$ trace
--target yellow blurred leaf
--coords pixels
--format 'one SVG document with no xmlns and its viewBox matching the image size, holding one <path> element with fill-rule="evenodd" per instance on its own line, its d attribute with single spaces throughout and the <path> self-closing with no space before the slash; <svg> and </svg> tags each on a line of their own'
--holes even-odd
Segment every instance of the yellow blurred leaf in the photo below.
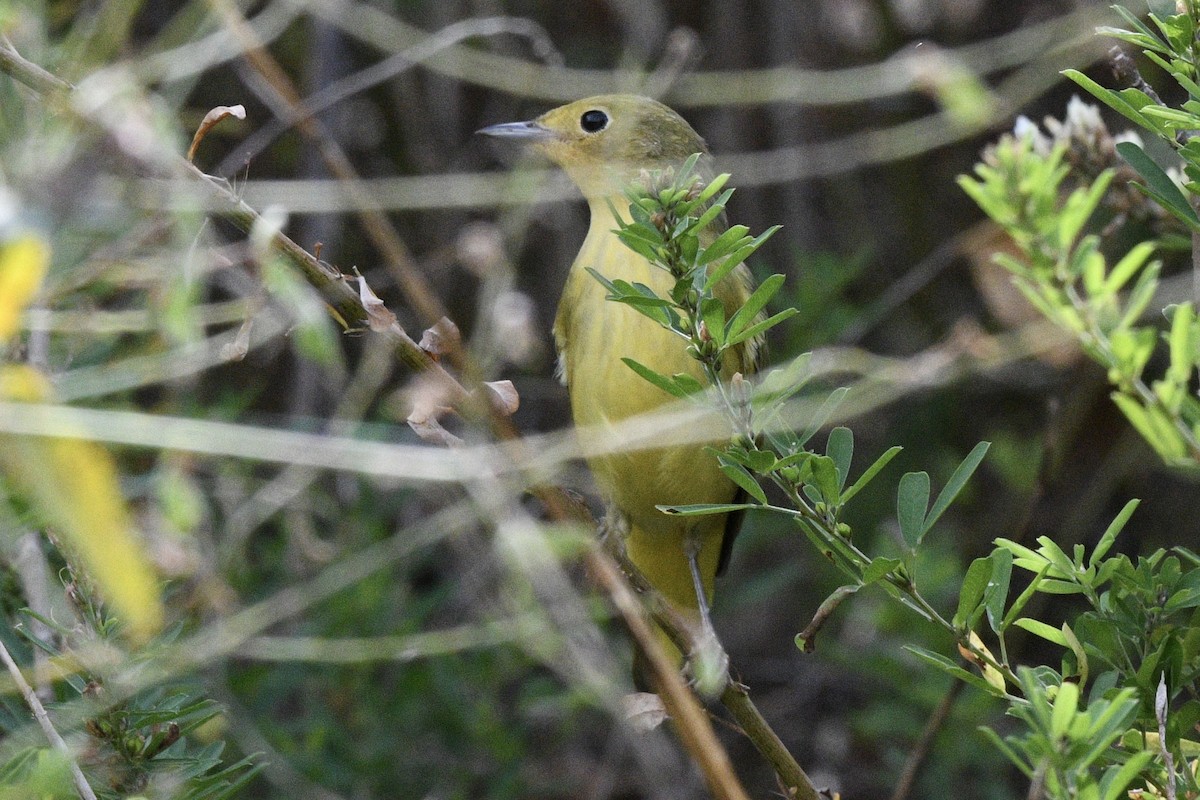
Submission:
<svg viewBox="0 0 1200 800">
<path fill-rule="evenodd" d="M 21 314 L 37 292 L 45 275 L 49 261 L 49 249 L 43 242 L 32 236 L 22 236 L 0 246 L 0 342 L 12 336 L 17 330 Z"/>
<path fill-rule="evenodd" d="M 971 631 L 968 639 L 977 652 L 960 645 L 958 647 L 960 654 L 969 661 L 979 667 L 983 677 L 991 686 L 1002 692 L 1006 690 L 1006 682 L 1003 674 L 986 660 L 977 654 L 982 653 L 994 661 L 996 660 L 993 654 L 986 646 L 976 632 Z"/>
<path fill-rule="evenodd" d="M 161 628 L 164 616 L 155 573 L 143 550 L 121 493 L 117 470 L 108 452 L 97 444 L 73 438 L 27 436 L 0 434 L 0 468 L 54 529 L 136 642 L 143 642 Z M 32 402 L 49 400 L 51 390 L 44 376 L 25 364 L 0 367 L 0 399 Z"/>
</svg>

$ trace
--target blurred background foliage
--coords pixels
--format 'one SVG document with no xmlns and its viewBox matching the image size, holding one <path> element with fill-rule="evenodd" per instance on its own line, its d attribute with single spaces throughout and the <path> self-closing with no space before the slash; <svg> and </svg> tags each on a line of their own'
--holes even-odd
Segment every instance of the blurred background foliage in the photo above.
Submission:
<svg viewBox="0 0 1200 800">
<path fill-rule="evenodd" d="M 445 307 L 483 377 L 513 379 L 522 400 L 514 421 L 524 433 L 561 431 L 569 419 L 548 333 L 564 274 L 587 228 L 586 209 L 561 177 L 472 131 L 599 91 L 632 90 L 656 94 L 691 121 L 738 187 L 731 217 L 757 231 L 783 224 L 751 266 L 790 277 L 779 303 L 801 310 L 770 343 L 773 362 L 810 350 L 826 381 L 859 387 L 845 417 L 866 460 L 899 443 L 906 451 L 858 500 L 848 521 L 873 553 L 896 541 L 894 482 L 903 471 L 927 469 L 940 484 L 978 440 L 995 443 L 979 472 L 927 542 L 920 573 L 928 598 L 952 611 L 964 567 L 999 538 L 1092 544 L 1130 497 L 1144 500 L 1117 545 L 1130 553 L 1197 541 L 1196 478 L 1165 467 L 1110 403 L 1104 372 L 1044 327 L 989 259 L 1002 240 L 954 183 L 1017 114 L 1060 116 L 1074 90 L 1057 73 L 1072 66 L 1111 84 L 1094 26 L 1112 21 L 1105 5 L 1074 0 L 744 0 L 706 3 L 437 0 L 243 2 L 0 2 L 0 31 L 21 55 L 81 87 L 76 110 L 101 124 L 82 124 L 8 78 L 0 79 L 0 224 L 37 233 L 52 249 L 51 269 L 8 354 L 49 374 L 58 398 L 82 406 L 245 425 L 234 433 L 258 459 L 231 458 L 213 429 L 162 428 L 139 416 L 128 436 L 174 448 L 112 446 L 125 499 L 166 588 L 168 626 L 198 648 L 160 678 L 133 680 L 120 660 L 90 665 L 98 680 L 143 690 L 177 681 L 223 710 L 188 738 L 227 742 L 226 766 L 251 753 L 263 768 L 243 794 L 261 797 L 697 797 L 701 784 L 668 736 L 631 736 L 557 654 L 537 597 L 488 515 L 497 508 L 475 489 L 315 468 L 261 428 L 420 444 L 405 422 L 413 380 L 370 334 L 343 336 L 305 284 L 226 222 L 206 216 L 186 186 L 147 179 L 146 164 L 182 151 L 209 108 L 242 103 L 246 120 L 224 120 L 202 142 L 194 161 L 346 274 L 357 268 L 415 339 Z M 840 580 L 793 530 L 751 515 L 717 595 L 716 624 L 740 679 L 817 784 L 856 797 L 1021 797 L 1020 777 L 975 730 L 981 723 L 1005 730 L 997 703 L 922 666 L 901 644 L 947 652 L 950 641 L 870 590 L 843 604 L 807 655 L 792 640 Z M 89 619 L 63 595 L 63 559 L 33 532 L 40 523 L 3 483 L 3 640 L 23 664 L 36 658 L 31 638 L 69 648 Z M 739 773 L 755 797 L 773 791 L 769 771 L 742 736 L 722 730 Z M 289 121 L 281 86 L 310 99 L 335 98 L 307 128 Z M 15 697 L 0 718 L 9 745 L 29 735 Z M 68 709 L 80 692 L 49 681 L 42 692 Z M 259 37 L 281 73 L 242 54 Z M 583 575 L 567 567 L 588 608 L 604 619 Z M 927 746 L 917 743 L 935 708 L 947 715 Z M 586 473 L 574 466 L 555 479 L 587 492 Z M 356 190 L 330 164 L 331 154 L 363 177 Z M 616 626 L 606 623 L 619 666 L 630 657 Z M 910 787 L 902 777 L 916 749 L 926 755 Z M 1041 644 L 1029 636 L 1019 660 L 1035 664 Z M 433 299 L 418 300 L 405 270 L 418 275 Z M 65 630 L 42 627 L 23 608 L 57 621 Z"/>
</svg>

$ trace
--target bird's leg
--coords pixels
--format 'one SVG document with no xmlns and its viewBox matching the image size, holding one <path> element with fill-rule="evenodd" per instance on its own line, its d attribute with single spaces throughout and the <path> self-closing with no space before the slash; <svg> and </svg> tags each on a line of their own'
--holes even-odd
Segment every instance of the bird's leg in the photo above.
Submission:
<svg viewBox="0 0 1200 800">
<path fill-rule="evenodd" d="M 693 531 L 686 536 L 684 543 L 684 549 L 692 577 L 701 619 L 701 633 L 704 638 L 716 635 L 711 622 L 709 605 L 699 568 L 698 559 L 702 544 L 699 536 Z"/>
<path fill-rule="evenodd" d="M 613 505 L 609 503 L 606 508 L 605 513 L 598 526 L 600 543 L 603 548 L 611 552 L 625 556 L 625 542 L 630 530 L 629 518 Z"/>
<path fill-rule="evenodd" d="M 629 536 L 629 518 L 617 509 L 617 506 L 610 503 L 605 508 L 604 516 L 596 527 L 600 535 L 600 547 L 619 561 L 629 560 L 629 555 L 625 551 L 625 541 Z"/>
<path fill-rule="evenodd" d="M 710 609 L 699 567 L 698 560 L 702 545 L 700 536 L 694 530 L 689 532 L 684 541 L 684 549 L 693 581 L 700 618 L 700 630 L 696 642 L 695 650 L 689 654 L 688 664 L 694 686 L 702 696 L 711 699 L 719 695 L 728 680 L 729 660 L 711 622 Z"/>
</svg>

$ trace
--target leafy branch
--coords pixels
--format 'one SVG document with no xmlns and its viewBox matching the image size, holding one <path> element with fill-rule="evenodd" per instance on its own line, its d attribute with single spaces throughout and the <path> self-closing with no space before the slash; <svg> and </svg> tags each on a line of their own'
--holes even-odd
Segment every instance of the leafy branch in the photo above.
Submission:
<svg viewBox="0 0 1200 800">
<path fill-rule="evenodd" d="M 762 312 L 782 283 L 778 275 L 768 279 L 743 307 L 727 315 L 714 290 L 732 269 L 728 262 L 751 255 L 775 229 L 756 237 L 740 226 L 713 237 L 705 228 L 720 218 L 731 195 L 725 174 L 706 184 L 694 176 L 695 158 L 676 174 L 659 174 L 631 190 L 628 219 L 619 222 L 618 234 L 627 245 L 675 279 L 666 297 L 644 285 L 598 278 L 609 291 L 609 299 L 626 304 L 679 336 L 707 379 L 707 386 L 687 374 L 663 375 L 631 360 L 628 366 L 667 394 L 696 403 L 717 402 L 734 431 L 729 443 L 709 449 L 724 471 L 750 498 L 745 503 L 660 507 L 666 514 L 699 515 L 758 508 L 792 519 L 820 552 L 852 580 L 824 602 L 796 644 L 811 650 L 815 633 L 839 604 L 865 586 L 877 585 L 909 609 L 953 635 L 965 664 L 915 646 L 906 649 L 928 664 L 1003 701 L 1026 729 L 1005 739 L 988 731 L 988 737 L 1051 797 L 1093 797 L 1115 800 L 1137 778 L 1152 786 L 1165 780 L 1151 766 L 1156 750 L 1143 740 L 1132 741 L 1129 732 L 1149 726 L 1144 710 L 1168 653 L 1180 660 L 1169 688 L 1172 697 L 1191 684 L 1196 668 L 1192 646 L 1173 633 L 1200 605 L 1200 595 L 1190 589 L 1200 578 L 1200 568 L 1183 571 L 1179 559 L 1160 552 L 1134 565 L 1125 555 L 1109 556 L 1114 542 L 1138 503 L 1130 502 L 1087 555 L 1080 545 L 1070 555 L 1046 536 L 1035 550 L 1002 538 L 992 553 L 969 564 L 953 616 L 944 615 L 918 590 L 915 561 L 925 537 L 956 498 L 987 452 L 987 442 L 974 447 L 933 500 L 929 474 L 912 471 L 898 481 L 897 514 L 904 549 L 899 557 L 868 554 L 853 542 L 850 527 L 841 519 L 846 506 L 900 450 L 889 448 L 852 482 L 853 435 L 846 427 L 833 428 L 822 453 L 808 446 L 845 392 L 835 391 L 803 432 L 792 432 L 779 425 L 781 406 L 807 386 L 806 356 L 766 374 L 755 388 L 740 374 L 722 382 L 724 360 L 733 348 L 788 318 L 788 311 L 767 318 Z M 1070 261 L 1048 260 L 1048 272 L 1063 281 L 1082 272 L 1089 298 L 1108 282 L 1107 303 L 1150 255 L 1144 247 L 1109 273 L 1096 267 L 1094 245 L 1085 251 L 1082 270 Z M 1063 668 L 1029 667 L 1012 661 L 1008 639 L 1014 627 L 1063 648 Z M 1036 595 L 1079 594 L 1092 610 L 1056 628 L 1024 613 Z M 1062 288 L 1052 297 L 1061 299 L 1062 316 L 1086 331 L 1112 331 L 1100 321 L 1140 314 L 1106 307 L 1105 316 L 1077 305 L 1085 295 Z M 1039 253 L 1075 237 L 1069 228 L 1032 228 L 1028 240 Z M 1103 191 L 1092 189 L 1067 202 L 1076 232 L 1087 219 Z M 1056 186 L 1064 168 L 1049 162 L 1028 183 Z M 1028 219 L 1045 227 L 1050 198 L 1040 194 L 1027 211 Z M 1171 620 L 1146 601 L 1155 590 L 1170 592 Z M 760 482 L 772 484 L 787 497 L 790 506 L 771 503 Z M 1012 599 L 1014 567 L 1032 575 L 1027 585 Z M 1166 726 L 1178 736 L 1193 717 L 1176 713 Z M 996 638 L 994 648 L 985 644 L 983 633 Z"/>
<path fill-rule="evenodd" d="M 1166 221 L 1190 235 L 1195 286 L 1200 290 L 1200 145 L 1192 133 L 1200 128 L 1199 3 L 1150 2 L 1149 24 L 1122 7 L 1114 7 L 1130 28 L 1102 28 L 1097 31 L 1133 44 L 1180 85 L 1188 97 L 1178 108 L 1166 105 L 1124 54 L 1114 48 L 1113 59 L 1126 88 L 1109 90 L 1074 69 L 1063 73 L 1179 155 L 1181 166 L 1165 169 L 1149 154 L 1137 132 L 1111 135 L 1096 109 L 1073 98 L 1064 120 L 1046 119 L 1047 136 L 1027 119 L 985 152 L 973 175 L 960 177 L 959 185 L 1010 237 L 1020 256 L 1000 252 L 995 257 L 1030 303 L 1048 319 L 1073 335 L 1087 355 L 1106 369 L 1114 403 L 1167 464 L 1193 469 L 1200 465 L 1200 403 L 1194 391 L 1200 360 L 1200 324 L 1192 301 L 1164 307 L 1165 329 L 1144 322 L 1159 285 L 1162 263 L 1151 258 L 1172 236 L 1162 225 L 1154 225 L 1164 241 L 1140 240 L 1111 263 L 1105 251 L 1111 235 L 1130 219 Z M 1002 662 L 1008 660 L 1007 634 L 1016 626 L 1062 649 L 1062 666 L 1016 669 L 1021 700 L 1009 712 L 1024 723 L 1024 730 L 1003 738 L 988 730 L 989 737 L 1031 780 L 1031 796 L 1117 798 L 1136 780 L 1142 797 L 1196 796 L 1198 743 L 1191 741 L 1200 712 L 1195 686 L 1200 675 L 1200 649 L 1188 634 L 1200 616 L 1200 556 L 1180 547 L 1139 558 L 1111 554 L 1118 535 L 1138 505 L 1131 500 L 1088 552 L 1078 543 L 1069 552 L 1049 537 L 1038 537 L 1036 549 L 1008 539 L 997 539 L 997 550 L 968 569 L 955 619 L 972 628 L 984 617 L 998 642 Z M 1021 614 L 1035 594 L 1077 597 L 1087 609 L 1058 626 Z M 1014 565 L 1033 579 L 1006 611 L 1005 597 Z M 1167 365 L 1156 377 L 1147 374 L 1162 343 Z"/>
<path fill-rule="evenodd" d="M 689 374 L 662 375 L 631 359 L 624 359 L 630 368 L 669 395 L 705 404 L 713 396 L 733 428 L 733 437 L 721 448 L 708 448 L 725 474 L 755 502 L 659 507 L 665 514 L 703 515 L 759 508 L 791 518 L 820 552 L 853 580 L 824 603 L 814 622 L 823 621 L 842 600 L 865 586 L 878 584 L 910 609 L 954 634 L 961 633 L 925 599 L 917 588 L 913 563 L 918 545 L 960 492 L 986 453 L 988 443 L 981 443 L 965 458 L 930 507 L 930 477 L 925 473 L 909 473 L 901 479 L 897 504 L 906 551 L 902 558 L 868 555 L 852 541 L 850 526 L 841 519 L 846 506 L 902 449 L 892 446 L 850 483 L 854 445 L 852 432 L 843 426 L 831 430 L 823 454 L 808 445 L 833 413 L 846 390 L 835 390 L 802 432 L 787 430 L 780 422 L 785 403 L 808 387 L 807 354 L 765 375 L 755 387 L 738 372 L 726 381 L 728 356 L 737 348 L 746 346 L 798 312 L 790 308 L 767 317 L 764 311 L 783 285 L 784 275 L 771 275 L 735 309 L 728 313 L 718 288 L 779 229 L 777 225 L 754 237 L 745 226 L 735 225 L 715 236 L 711 228 L 723 215 L 734 190 L 725 187 L 730 175 L 723 174 L 706 183 L 695 172 L 700 155 L 694 155 L 676 172 L 669 170 L 649 175 L 629 191 L 628 220 L 617 214 L 620 240 L 675 280 L 667 296 L 659 296 L 650 287 L 593 274 L 608 290 L 610 300 L 623 303 L 679 336 L 707 379 L 707 388 Z M 772 505 L 760 483 L 771 483 L 788 498 L 790 506 Z M 798 645 L 809 650 L 818 624 L 797 640 Z M 962 646 L 975 647 L 964 634 Z"/>
<path fill-rule="evenodd" d="M 1156 291 L 1162 263 L 1150 259 L 1156 248 L 1153 242 L 1139 242 L 1111 267 L 1101 249 L 1101 236 L 1083 232 L 1097 210 L 1116 173 L 1110 168 L 1064 195 L 1063 185 L 1071 171 L 1064 161 L 1068 146 L 1063 142 L 1043 153 L 1032 136 L 1006 136 L 985 154 L 985 161 L 975 167 L 975 177 L 960 176 L 959 185 L 991 218 L 1004 227 L 1021 252 L 1022 259 L 999 252 L 995 260 L 1012 273 L 1014 284 L 1039 312 L 1075 336 L 1086 353 L 1107 369 L 1114 402 L 1167 463 L 1182 466 L 1200 462 L 1200 401 L 1188 389 L 1200 358 L 1200 323 L 1190 302 L 1163 309 L 1171 327 L 1165 336 L 1171 362 L 1160 378 L 1147 379 L 1144 374 L 1160 338 L 1154 327 L 1139 324 Z M 1130 142 L 1116 144 L 1119 153 L 1143 153 Z M 1149 170 L 1136 156 L 1131 164 Z"/>
</svg>

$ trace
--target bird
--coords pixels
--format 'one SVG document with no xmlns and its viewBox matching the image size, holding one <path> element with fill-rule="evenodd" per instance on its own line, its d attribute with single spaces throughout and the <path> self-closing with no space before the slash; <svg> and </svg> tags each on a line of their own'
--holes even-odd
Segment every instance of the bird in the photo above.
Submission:
<svg viewBox="0 0 1200 800">
<path fill-rule="evenodd" d="M 631 358 L 663 375 L 685 373 L 704 381 L 698 362 L 686 352 L 686 341 L 627 305 L 606 300 L 607 290 L 588 270 L 608 278 L 649 285 L 659 296 L 668 296 L 675 279 L 623 244 L 615 233 L 618 215 L 628 221 L 628 187 L 651 172 L 678 168 L 692 154 L 709 155 L 704 141 L 678 113 L 655 99 L 627 94 L 605 94 L 586 98 L 552 109 L 532 120 L 496 124 L 478 131 L 483 135 L 522 140 L 565 171 L 587 201 L 590 213 L 589 229 L 568 274 L 552 328 L 559 359 L 559 377 L 566 383 L 574 425 L 602 430 L 635 416 L 655 411 L 673 398 L 634 372 L 621 358 Z M 658 505 L 717 504 L 732 503 L 739 491 L 701 441 L 633 451 L 621 450 L 591 456 L 587 462 L 616 527 L 623 532 L 627 557 L 668 601 L 693 622 L 706 625 L 716 577 L 727 564 L 740 515 L 672 516 L 657 510 Z M 729 319 L 751 293 L 753 283 L 747 266 L 740 264 L 713 289 Z M 727 352 L 720 373 L 723 380 L 757 371 L 761 341 L 754 338 Z M 660 630 L 659 638 L 680 665 L 684 657 Z M 719 234 L 723 219 L 707 234 L 709 242 Z M 713 440 L 730 434 L 714 430 Z"/>
</svg>

